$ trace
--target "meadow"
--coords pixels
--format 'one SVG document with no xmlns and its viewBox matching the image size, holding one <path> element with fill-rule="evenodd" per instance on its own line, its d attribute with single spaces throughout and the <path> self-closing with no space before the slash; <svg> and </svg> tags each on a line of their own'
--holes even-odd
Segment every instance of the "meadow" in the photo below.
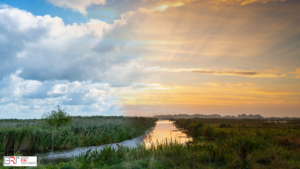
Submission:
<svg viewBox="0 0 300 169">
<path fill-rule="evenodd" d="M 143 134 L 148 129 L 155 124 L 156 119 L 146 118 L 112 117 L 104 117 L 101 116 L 97 117 L 93 117 L 73 118 L 71 124 L 59 127 L 52 127 L 48 125 L 42 120 L 1 120 L 0 123 L 0 145 L 1 155 L 11 155 L 19 150 L 36 150 L 55 149 L 53 150 L 86 146 L 106 144 L 118 142 L 136 137 Z"/>
<path fill-rule="evenodd" d="M 177 142 L 166 142 L 158 144 L 154 144 L 148 148 L 144 145 L 140 145 L 135 148 L 130 149 L 122 146 L 117 149 L 111 147 L 107 147 L 99 151 L 89 151 L 73 158 L 68 162 L 64 162 L 56 165 L 46 164 L 39 165 L 37 168 L 70 168 L 130 168 L 134 169 L 151 168 L 159 168 L 163 169 L 174 168 L 211 168 L 246 169 L 285 168 L 300 169 L 300 120 L 290 120 L 278 122 L 277 121 L 255 120 L 250 119 L 246 120 L 228 119 L 196 119 L 179 119 L 175 121 L 175 125 L 194 138 L 192 142 L 181 144 Z"/>
</svg>

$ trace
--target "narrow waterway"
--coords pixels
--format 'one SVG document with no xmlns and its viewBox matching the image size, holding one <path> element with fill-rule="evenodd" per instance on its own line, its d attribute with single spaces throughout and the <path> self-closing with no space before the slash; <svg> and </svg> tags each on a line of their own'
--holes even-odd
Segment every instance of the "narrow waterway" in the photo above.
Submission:
<svg viewBox="0 0 300 169">
<path fill-rule="evenodd" d="M 158 122 L 157 120 L 155 127 L 153 128 L 145 134 L 139 137 L 133 138 L 135 139 L 126 140 L 122 142 L 97 146 L 78 147 L 76 148 L 65 150 L 44 151 L 36 152 L 24 152 L 23 155 L 32 156 L 39 156 L 39 159 L 43 159 L 47 160 L 54 161 L 61 159 L 64 159 L 71 158 L 80 154 L 86 152 L 90 149 L 92 149 L 92 151 L 96 150 L 100 150 L 107 146 L 111 146 L 115 148 L 118 148 L 117 144 L 121 146 L 127 146 L 131 148 L 135 147 L 139 144 L 144 144 L 148 147 L 152 144 L 162 143 L 168 141 L 168 142 L 172 141 L 173 143 L 176 139 L 176 142 L 183 143 L 187 142 L 192 140 L 192 138 L 188 138 L 186 134 L 176 128 L 172 121 L 166 120 L 159 120 Z"/>
</svg>

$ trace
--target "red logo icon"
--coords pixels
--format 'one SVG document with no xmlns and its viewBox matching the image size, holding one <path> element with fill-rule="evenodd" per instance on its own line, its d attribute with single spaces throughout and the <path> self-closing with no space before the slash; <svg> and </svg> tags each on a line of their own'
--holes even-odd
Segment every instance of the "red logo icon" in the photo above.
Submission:
<svg viewBox="0 0 300 169">
<path fill-rule="evenodd" d="M 14 164 L 16 164 L 16 158 L 14 157 L 10 157 L 10 161 Z"/>
</svg>

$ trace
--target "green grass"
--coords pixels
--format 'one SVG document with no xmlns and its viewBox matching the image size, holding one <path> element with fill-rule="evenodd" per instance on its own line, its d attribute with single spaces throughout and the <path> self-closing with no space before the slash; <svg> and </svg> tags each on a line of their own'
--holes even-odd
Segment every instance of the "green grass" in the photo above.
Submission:
<svg viewBox="0 0 300 169">
<path fill-rule="evenodd" d="M 7 154 L 21 150 L 25 150 L 60 149 L 103 144 L 118 142 L 136 137 L 143 134 L 148 129 L 152 126 L 154 126 L 156 119 L 146 118 L 128 118 L 124 117 L 114 118 L 75 118 L 72 123 L 69 125 L 57 128 L 48 126 L 41 120 L 28 120 L 0 121 L 0 143 L 1 154 Z"/>
</svg>

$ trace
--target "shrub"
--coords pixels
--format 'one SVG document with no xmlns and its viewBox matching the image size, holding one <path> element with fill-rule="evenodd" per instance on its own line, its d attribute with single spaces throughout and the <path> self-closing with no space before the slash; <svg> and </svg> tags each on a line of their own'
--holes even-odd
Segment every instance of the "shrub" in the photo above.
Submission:
<svg viewBox="0 0 300 169">
<path fill-rule="evenodd" d="M 72 117 L 67 114 L 67 112 L 63 110 L 58 106 L 58 111 L 52 110 L 50 114 L 50 112 L 46 113 L 43 114 L 42 119 L 46 120 L 45 121 L 48 125 L 56 127 L 56 128 L 62 126 L 69 124 L 72 120 Z"/>
</svg>

